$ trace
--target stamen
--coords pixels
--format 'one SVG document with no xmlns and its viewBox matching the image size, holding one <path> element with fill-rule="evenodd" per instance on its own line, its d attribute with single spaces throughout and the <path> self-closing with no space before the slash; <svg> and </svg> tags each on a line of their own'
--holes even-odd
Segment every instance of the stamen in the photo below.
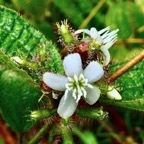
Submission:
<svg viewBox="0 0 144 144">
<path fill-rule="evenodd" d="M 68 84 L 65 84 L 66 89 L 70 91 L 72 88 L 72 84 L 70 83 L 66 83 Z"/>
<path fill-rule="evenodd" d="M 83 96 L 86 98 L 87 93 L 85 89 L 82 87 L 81 86 L 82 93 L 83 91 Z"/>
<path fill-rule="evenodd" d="M 81 97 L 79 94 L 78 97 L 76 101 L 76 103 L 78 103 Z"/>
<path fill-rule="evenodd" d="M 76 98 L 76 89 L 74 89 L 72 95 L 74 98 L 75 100 Z"/>
<path fill-rule="evenodd" d="M 81 89 L 79 85 L 77 85 L 78 95 L 82 96 L 83 95 Z"/>
<path fill-rule="evenodd" d="M 85 79 L 83 75 L 84 74 L 80 74 L 79 78 L 81 79 Z"/>
<path fill-rule="evenodd" d="M 74 80 L 76 81 L 76 84 L 78 82 L 78 78 L 75 74 L 74 76 Z"/>
<path fill-rule="evenodd" d="M 84 83 L 88 84 L 86 83 L 88 83 L 88 79 L 84 79 Z"/>
<path fill-rule="evenodd" d="M 87 90 L 86 92 L 85 87 L 88 87 L 92 89 L 93 87 L 92 85 L 88 83 L 88 79 L 85 78 L 83 74 L 78 75 L 80 76 L 74 75 L 74 76 L 73 78 L 69 77 L 68 78 L 68 83 L 65 85 L 66 89 L 64 96 L 64 98 L 65 100 L 67 96 L 69 91 L 72 91 L 72 95 L 76 101 L 76 103 L 78 103 L 82 95 L 85 99 L 87 95 Z"/>
<path fill-rule="evenodd" d="M 68 77 L 68 81 L 73 82 L 74 80 L 70 77 Z"/>
<path fill-rule="evenodd" d="M 91 84 L 87 84 L 86 86 L 92 89 L 94 88 Z"/>
</svg>

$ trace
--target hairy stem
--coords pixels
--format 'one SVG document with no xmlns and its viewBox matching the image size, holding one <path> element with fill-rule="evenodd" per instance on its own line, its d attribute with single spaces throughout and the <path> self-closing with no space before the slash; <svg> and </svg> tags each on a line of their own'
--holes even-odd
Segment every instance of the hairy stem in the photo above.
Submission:
<svg viewBox="0 0 144 144">
<path fill-rule="evenodd" d="M 132 59 L 122 67 L 119 69 L 114 73 L 107 79 L 107 82 L 110 83 L 114 82 L 116 79 L 122 75 L 132 67 L 144 58 L 144 50 L 142 50 L 137 56 Z"/>
<path fill-rule="evenodd" d="M 100 0 L 98 4 L 96 4 L 96 5 L 92 10 L 87 17 L 80 26 L 79 29 L 85 28 L 93 17 L 94 17 L 100 8 L 102 7 L 105 2 L 105 0 Z"/>
<path fill-rule="evenodd" d="M 45 124 L 38 132 L 30 141 L 28 144 L 35 144 L 39 142 L 40 140 L 45 134 L 46 133 L 49 126 L 49 124 Z"/>
</svg>

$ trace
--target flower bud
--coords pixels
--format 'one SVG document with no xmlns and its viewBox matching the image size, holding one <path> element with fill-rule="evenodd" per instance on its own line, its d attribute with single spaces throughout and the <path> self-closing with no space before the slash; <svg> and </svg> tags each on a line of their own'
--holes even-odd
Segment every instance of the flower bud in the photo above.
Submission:
<svg viewBox="0 0 144 144">
<path fill-rule="evenodd" d="M 103 111 L 103 108 L 101 107 L 99 108 L 88 108 L 90 109 L 86 108 L 81 108 L 77 111 L 77 115 L 84 118 L 90 118 L 99 119 L 103 119 L 107 117 L 108 115 L 108 113 Z"/>
<path fill-rule="evenodd" d="M 41 110 L 36 110 L 31 112 L 30 117 L 30 119 L 35 121 L 44 119 L 45 118 L 50 118 L 52 115 L 53 117 L 53 115 L 55 112 L 55 110 L 49 109 L 39 109 Z"/>
<path fill-rule="evenodd" d="M 108 89 L 109 91 L 107 93 L 107 97 L 110 99 L 117 100 L 121 100 L 123 98 L 121 96 L 116 89 L 111 86 L 109 86 Z"/>
<path fill-rule="evenodd" d="M 56 23 L 58 24 L 56 24 L 58 28 L 58 32 L 62 38 L 63 42 L 67 45 L 68 45 L 72 44 L 75 40 L 75 38 L 72 32 L 70 31 L 69 26 L 66 19 L 65 21 L 64 21 L 60 23 L 62 24 Z"/>
</svg>

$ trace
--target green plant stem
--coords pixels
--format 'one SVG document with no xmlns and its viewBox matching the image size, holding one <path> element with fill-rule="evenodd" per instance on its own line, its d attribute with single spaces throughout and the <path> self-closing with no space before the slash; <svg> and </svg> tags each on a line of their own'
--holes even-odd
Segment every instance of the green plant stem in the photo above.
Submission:
<svg viewBox="0 0 144 144">
<path fill-rule="evenodd" d="M 128 62 L 122 67 L 119 69 L 114 73 L 107 79 L 107 82 L 110 83 L 114 82 L 115 80 L 126 72 L 132 67 L 135 65 L 144 58 L 144 50 L 142 50 L 139 54 Z"/>
<path fill-rule="evenodd" d="M 38 132 L 30 141 L 28 144 L 37 144 L 39 142 L 42 137 L 43 136 L 44 136 L 47 131 L 47 130 L 49 126 L 49 124 L 45 124 Z"/>
<path fill-rule="evenodd" d="M 96 5 L 92 10 L 87 17 L 80 26 L 79 29 L 85 28 L 88 24 L 98 11 L 103 5 L 105 2 L 105 0 L 100 0 L 98 4 L 96 4 Z"/>
<path fill-rule="evenodd" d="M 117 41 L 116 44 L 116 45 L 120 45 L 124 43 L 128 44 L 139 43 L 141 44 L 144 43 L 144 39 L 142 38 L 130 38 L 128 39 L 122 39 Z"/>
<path fill-rule="evenodd" d="M 105 121 L 101 120 L 97 120 L 103 127 L 106 131 L 108 131 L 115 140 L 120 144 L 128 144 L 126 142 L 122 140 L 122 138 L 118 135 L 116 133 L 110 126 L 105 123 Z"/>
<path fill-rule="evenodd" d="M 22 144 L 23 134 L 22 133 L 18 135 L 18 144 Z"/>
</svg>

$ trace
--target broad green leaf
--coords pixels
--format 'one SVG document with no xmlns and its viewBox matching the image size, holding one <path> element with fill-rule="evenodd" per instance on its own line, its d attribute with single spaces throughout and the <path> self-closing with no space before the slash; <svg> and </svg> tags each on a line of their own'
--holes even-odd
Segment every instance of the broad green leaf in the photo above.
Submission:
<svg viewBox="0 0 144 144">
<path fill-rule="evenodd" d="M 25 62 L 22 66 L 33 78 L 39 81 L 40 80 L 42 75 L 46 69 L 50 71 L 61 73 L 63 73 L 63 70 L 61 58 L 56 48 L 52 43 L 52 42 L 47 40 L 41 33 L 37 31 L 26 22 L 15 12 L 9 9 L 2 6 L 0 6 L 0 48 L 7 54 L 12 57 L 17 56 Z"/>
<path fill-rule="evenodd" d="M 122 106 L 123 107 L 132 109 L 137 110 L 144 111 L 144 60 L 143 60 L 140 62 L 124 74 L 115 81 L 116 85 L 120 85 L 121 86 L 121 90 L 120 93 L 122 97 L 122 100 L 118 101 L 102 99 L 101 98 L 101 102 L 118 106 Z M 116 64 L 111 67 L 111 71 L 113 72 L 117 69 L 123 65 L 125 64 L 123 63 L 119 63 L 117 64 Z"/>
<path fill-rule="evenodd" d="M 1 112 L 4 118 L 11 128 L 18 133 L 27 131 L 32 126 L 32 122 L 30 120 L 29 122 L 28 114 L 37 106 L 38 100 L 42 94 L 40 88 L 37 86 L 35 84 L 31 78 L 30 77 L 26 72 L 15 67 L 8 57 L 1 51 L 0 52 L 0 106 Z"/>
</svg>

